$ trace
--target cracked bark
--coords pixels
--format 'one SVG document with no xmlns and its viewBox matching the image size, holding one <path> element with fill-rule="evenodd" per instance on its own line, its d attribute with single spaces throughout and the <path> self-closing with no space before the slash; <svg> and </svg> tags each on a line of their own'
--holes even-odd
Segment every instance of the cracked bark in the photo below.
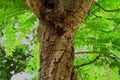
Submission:
<svg viewBox="0 0 120 80">
<path fill-rule="evenodd" d="M 45 30 L 39 29 L 42 30 L 44 32 L 41 41 L 40 39 L 41 43 L 41 48 L 40 63 L 41 61 L 40 66 L 41 66 L 40 73 L 40 80 L 71 80 L 71 75 L 73 67 L 74 54 L 72 53 L 74 53 L 73 44 L 73 39 L 74 33 L 69 33 L 69 31 L 65 32 L 62 36 L 58 34 L 56 29 L 52 26 L 48 25 L 50 26 L 46 26 L 48 27 L 43 26 Z"/>
<path fill-rule="evenodd" d="M 92 4 L 92 1 L 94 0 L 24 0 L 33 11 L 37 17 L 38 17 L 41 22 L 41 26 L 38 29 L 38 35 L 40 43 L 40 76 L 39 80 L 76 80 L 76 78 L 73 67 L 74 55 L 74 48 L 73 46 L 74 34 L 78 27 L 78 24 L 82 22 L 87 14 Z"/>
</svg>

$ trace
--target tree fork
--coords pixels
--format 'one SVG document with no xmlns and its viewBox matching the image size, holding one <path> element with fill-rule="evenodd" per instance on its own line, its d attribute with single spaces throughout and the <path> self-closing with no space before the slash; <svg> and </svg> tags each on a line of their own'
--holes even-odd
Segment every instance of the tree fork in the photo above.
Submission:
<svg viewBox="0 0 120 80">
<path fill-rule="evenodd" d="M 74 50 L 73 46 L 74 34 L 78 27 L 78 24 L 82 22 L 86 16 L 92 4 L 92 1 L 94 0 L 24 0 L 25 3 L 32 9 L 35 14 L 39 19 L 41 23 L 41 25 L 38 29 L 38 34 L 40 42 L 40 68 L 40 76 L 39 80 L 76 80 L 76 78 L 73 67 L 74 55 Z"/>
</svg>

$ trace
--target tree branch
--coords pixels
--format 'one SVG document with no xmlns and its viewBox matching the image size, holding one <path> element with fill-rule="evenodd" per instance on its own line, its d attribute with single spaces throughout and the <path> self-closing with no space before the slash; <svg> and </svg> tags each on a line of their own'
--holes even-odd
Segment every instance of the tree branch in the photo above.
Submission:
<svg viewBox="0 0 120 80">
<path fill-rule="evenodd" d="M 93 63 L 99 59 L 100 55 L 100 53 L 96 58 L 89 62 L 78 65 L 74 66 L 74 69 L 80 68 L 80 67 L 88 65 Z"/>
<path fill-rule="evenodd" d="M 103 10 L 103 11 L 108 12 L 112 12 L 119 11 L 120 9 L 120 8 L 116 9 L 110 10 L 105 9 L 105 8 L 94 0 L 94 4 Z"/>
<path fill-rule="evenodd" d="M 95 14 L 95 13 L 91 11 L 91 12 L 94 16 L 98 18 L 102 18 L 102 16 L 99 16 Z"/>
<path fill-rule="evenodd" d="M 91 11 L 91 12 L 94 16 L 98 18 L 102 18 L 102 16 L 99 16 L 94 13 Z M 105 18 L 108 20 L 113 20 L 115 19 L 109 18 Z"/>
<path fill-rule="evenodd" d="M 78 54 L 87 53 L 100 53 L 96 51 L 89 51 L 87 52 L 77 52 L 74 54 Z"/>
</svg>

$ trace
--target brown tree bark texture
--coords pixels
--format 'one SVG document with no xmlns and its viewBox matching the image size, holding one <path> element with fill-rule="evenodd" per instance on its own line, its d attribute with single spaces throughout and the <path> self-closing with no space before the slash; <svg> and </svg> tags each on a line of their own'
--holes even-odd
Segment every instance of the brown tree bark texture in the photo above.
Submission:
<svg viewBox="0 0 120 80">
<path fill-rule="evenodd" d="M 39 80 L 77 80 L 74 78 L 73 71 L 74 51 L 73 42 L 74 38 L 74 34 L 78 27 L 77 25 L 83 21 L 89 10 L 92 4 L 92 1 L 94 0 L 24 0 L 33 11 L 35 14 L 39 19 L 41 23 L 41 25 L 38 29 L 38 34 L 40 42 L 40 76 Z"/>
</svg>

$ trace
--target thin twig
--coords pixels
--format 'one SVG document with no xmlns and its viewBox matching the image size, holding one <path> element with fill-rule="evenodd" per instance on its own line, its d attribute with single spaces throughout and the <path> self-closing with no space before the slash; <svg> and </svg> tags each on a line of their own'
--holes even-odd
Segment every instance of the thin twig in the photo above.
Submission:
<svg viewBox="0 0 120 80">
<path fill-rule="evenodd" d="M 90 51 L 86 52 L 82 51 L 84 52 L 77 52 L 74 54 L 78 54 L 87 53 L 100 53 L 96 51 Z"/>
<path fill-rule="evenodd" d="M 103 10 L 103 11 L 108 12 L 112 12 L 119 11 L 120 9 L 120 8 L 116 9 L 110 10 L 105 9 L 105 8 L 94 0 L 94 4 Z"/>
<path fill-rule="evenodd" d="M 100 53 L 96 58 L 89 62 L 78 65 L 74 66 L 74 69 L 80 68 L 80 67 L 88 65 L 93 63 L 99 59 L 100 55 Z"/>
<path fill-rule="evenodd" d="M 98 18 L 102 18 L 102 16 L 99 16 L 95 14 L 95 13 L 91 11 L 91 12 L 94 16 Z"/>
<path fill-rule="evenodd" d="M 91 11 L 92 14 L 97 18 L 102 18 L 102 16 L 99 16 L 94 13 Z M 112 18 L 106 18 L 104 19 L 111 20 L 115 20 Z"/>
</svg>

